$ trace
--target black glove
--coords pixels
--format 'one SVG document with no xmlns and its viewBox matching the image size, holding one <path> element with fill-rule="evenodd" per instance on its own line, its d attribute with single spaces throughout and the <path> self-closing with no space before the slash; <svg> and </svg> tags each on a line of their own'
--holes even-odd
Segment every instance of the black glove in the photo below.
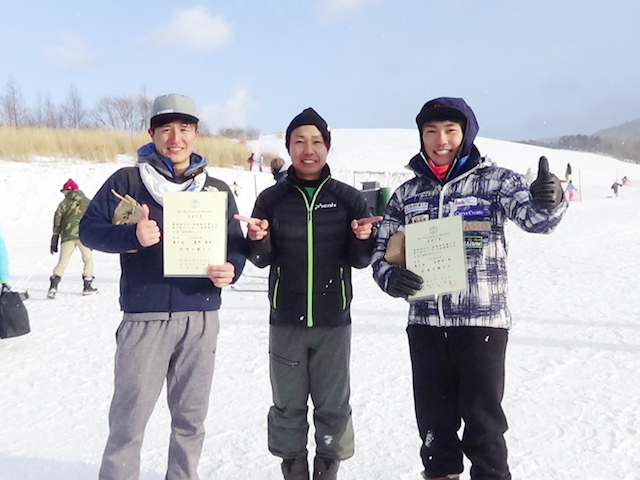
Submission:
<svg viewBox="0 0 640 480">
<path fill-rule="evenodd" d="M 53 236 L 52 234 L 51 240 L 50 253 L 53 254 L 58 251 L 58 245 L 59 235 L 55 234 Z"/>
<path fill-rule="evenodd" d="M 539 161 L 539 169 L 537 179 L 531 184 L 530 191 L 532 196 L 537 205 L 542 208 L 549 210 L 556 209 L 563 199 L 563 190 L 559 179 L 554 174 L 550 173 L 548 161 L 546 157 L 542 156 Z"/>
<path fill-rule="evenodd" d="M 413 294 L 421 288 L 423 281 L 422 277 L 400 266 L 394 267 L 389 276 L 387 283 L 387 293 L 392 296 L 395 297 L 407 298 L 408 296 Z"/>
</svg>

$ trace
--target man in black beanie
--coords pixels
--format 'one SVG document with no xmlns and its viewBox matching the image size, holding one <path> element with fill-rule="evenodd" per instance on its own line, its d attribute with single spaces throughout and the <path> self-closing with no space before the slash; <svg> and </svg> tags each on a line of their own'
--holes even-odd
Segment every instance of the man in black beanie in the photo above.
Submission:
<svg viewBox="0 0 640 480">
<path fill-rule="evenodd" d="M 320 133 L 328 150 L 331 145 L 331 137 L 330 128 L 325 120 L 312 108 L 306 108 L 291 121 L 286 131 L 285 141 L 285 145 L 288 151 L 289 149 L 292 132 L 302 125 L 312 125 L 316 127 Z"/>
<path fill-rule="evenodd" d="M 373 247 L 372 224 L 383 217 L 368 217 L 367 205 L 361 193 L 352 187 L 332 178 L 326 160 L 331 144 L 330 128 L 318 113 L 309 107 L 293 119 L 286 131 L 285 144 L 292 160 L 286 179 L 263 191 L 257 199 L 251 218 L 236 217 L 248 223 L 251 262 L 260 267 L 270 266 L 269 284 L 270 314 L 270 374 L 274 405 L 270 409 L 268 419 L 268 446 L 273 454 L 283 459 L 281 467 L 285 480 L 309 480 L 307 455 L 307 404 L 309 395 L 313 399 L 316 452 L 313 468 L 313 480 L 336 480 L 339 462 L 354 455 L 354 436 L 351 418 L 349 375 L 351 329 L 350 304 L 352 299 L 351 268 L 364 268 L 369 264 Z"/>
</svg>

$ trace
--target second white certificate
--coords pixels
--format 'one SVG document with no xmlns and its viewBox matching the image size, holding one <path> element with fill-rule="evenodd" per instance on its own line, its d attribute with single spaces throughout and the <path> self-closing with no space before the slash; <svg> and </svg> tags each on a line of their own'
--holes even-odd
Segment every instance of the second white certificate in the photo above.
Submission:
<svg viewBox="0 0 640 480">
<path fill-rule="evenodd" d="M 409 270 L 423 277 L 423 287 L 414 295 L 409 297 L 409 301 L 418 300 L 439 294 L 444 294 L 467 289 L 467 273 L 463 234 L 462 216 L 454 216 L 409 224 L 405 226 L 406 264 Z"/>
</svg>

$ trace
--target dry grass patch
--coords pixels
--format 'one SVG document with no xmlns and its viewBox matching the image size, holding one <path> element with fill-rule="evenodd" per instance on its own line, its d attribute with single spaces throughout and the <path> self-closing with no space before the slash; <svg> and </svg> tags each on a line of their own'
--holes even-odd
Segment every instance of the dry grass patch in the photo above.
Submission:
<svg viewBox="0 0 640 480">
<path fill-rule="evenodd" d="M 137 149 L 151 140 L 146 131 L 135 134 L 120 131 L 104 130 L 68 130 L 26 127 L 22 128 L 0 127 L 0 157 L 17 161 L 30 161 L 37 156 L 64 159 L 68 158 L 81 159 L 105 163 L 115 161 L 118 155 L 129 155 L 135 158 Z M 230 168 L 236 165 L 243 167 L 250 152 L 245 143 L 224 138 L 200 136 L 196 144 L 196 151 L 208 159 L 210 165 Z"/>
<path fill-rule="evenodd" d="M 247 159 L 251 153 L 245 142 L 218 137 L 204 136 L 199 136 L 196 145 L 196 152 L 207 158 L 209 165 L 214 166 L 229 168 L 236 166 L 240 166 L 244 168 Z"/>
</svg>

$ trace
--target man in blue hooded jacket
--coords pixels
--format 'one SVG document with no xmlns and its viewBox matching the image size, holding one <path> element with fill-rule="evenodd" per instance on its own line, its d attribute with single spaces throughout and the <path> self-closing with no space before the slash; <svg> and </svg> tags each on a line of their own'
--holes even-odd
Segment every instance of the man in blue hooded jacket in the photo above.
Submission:
<svg viewBox="0 0 640 480">
<path fill-rule="evenodd" d="M 233 195 L 225 183 L 206 174 L 206 159 L 194 152 L 198 119 L 193 101 L 184 95 L 172 94 L 158 97 L 154 101 L 149 132 L 153 142 L 139 148 L 137 166 L 123 168 L 112 175 L 94 197 L 80 223 L 81 241 L 90 248 L 111 253 L 119 253 L 121 266 L 120 303 L 124 316 L 116 334 L 117 348 L 115 358 L 115 388 L 109 415 L 110 431 L 99 475 L 100 480 L 118 480 L 139 478 L 140 454 L 144 431 L 166 379 L 168 404 L 172 419 L 166 480 L 198 480 L 197 469 L 204 438 L 204 420 L 208 409 L 219 326 L 218 313 L 221 302 L 221 288 L 235 282 L 241 273 L 245 262 L 245 242 L 239 223 L 233 217 L 237 210 Z M 163 274 L 163 193 L 168 192 L 195 192 L 200 191 L 227 191 L 227 261 L 222 265 L 208 266 L 208 278 L 166 278 Z"/>
<path fill-rule="evenodd" d="M 538 178 L 530 185 L 521 174 L 497 166 L 489 159 L 481 156 L 474 143 L 479 126 L 471 109 L 461 98 L 438 98 L 425 103 L 416 119 L 421 141 L 421 151 L 408 162 L 416 176 L 399 187 L 393 194 L 379 229 L 372 263 L 375 279 L 381 288 L 391 296 L 407 298 L 421 288 L 422 278 L 400 265 L 389 262 L 385 257 L 389 238 L 407 224 L 458 215 L 462 215 L 468 287 L 462 291 L 428 297 L 411 303 L 407 330 L 412 364 L 415 409 L 422 446 L 423 478 L 431 480 L 458 479 L 463 469 L 463 453 L 471 460 L 471 480 L 511 480 L 504 437 L 508 425 L 501 406 L 504 389 L 506 348 L 511 319 L 507 304 L 507 244 L 504 227 L 509 219 L 528 232 L 546 234 L 554 230 L 568 207 L 558 178 L 548 172 L 548 160 L 542 156 Z M 457 433 L 463 421 L 465 426 L 461 439 Z"/>
</svg>

